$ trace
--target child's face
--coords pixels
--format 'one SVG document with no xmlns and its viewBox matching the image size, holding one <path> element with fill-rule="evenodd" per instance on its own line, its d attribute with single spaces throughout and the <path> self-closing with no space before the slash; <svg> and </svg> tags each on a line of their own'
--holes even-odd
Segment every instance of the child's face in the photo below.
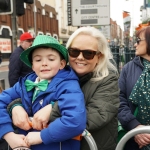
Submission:
<svg viewBox="0 0 150 150">
<path fill-rule="evenodd" d="M 40 79 L 48 79 L 48 80 L 55 76 L 58 73 L 59 69 L 63 69 L 65 67 L 66 63 L 66 61 L 65 60 L 61 60 L 60 56 L 58 52 L 50 48 L 38 48 L 35 50 L 34 51 L 32 55 L 32 68 Z"/>
</svg>

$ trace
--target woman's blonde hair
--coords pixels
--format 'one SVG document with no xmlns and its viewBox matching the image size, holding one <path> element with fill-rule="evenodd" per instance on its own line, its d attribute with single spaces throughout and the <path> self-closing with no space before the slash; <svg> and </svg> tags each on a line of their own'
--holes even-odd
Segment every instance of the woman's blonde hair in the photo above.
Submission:
<svg viewBox="0 0 150 150">
<path fill-rule="evenodd" d="M 91 81 L 96 81 L 101 80 L 105 77 L 109 75 L 109 70 L 113 70 L 113 71 L 117 72 L 117 70 L 115 66 L 110 62 L 115 60 L 113 60 L 113 56 L 111 52 L 109 46 L 108 48 L 108 44 L 107 40 L 100 30 L 97 29 L 93 27 L 89 27 L 90 26 L 86 27 L 82 27 L 76 30 L 70 37 L 66 45 L 66 48 L 69 48 L 75 38 L 79 35 L 88 35 L 93 37 L 97 39 L 98 43 L 98 49 L 97 51 L 101 52 L 102 56 L 102 58 L 101 56 L 97 65 L 93 71 L 93 78 L 92 76 Z"/>
</svg>

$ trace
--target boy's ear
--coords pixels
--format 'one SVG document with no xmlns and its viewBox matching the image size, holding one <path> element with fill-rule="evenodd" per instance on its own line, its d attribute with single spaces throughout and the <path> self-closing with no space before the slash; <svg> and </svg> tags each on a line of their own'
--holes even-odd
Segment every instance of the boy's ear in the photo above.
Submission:
<svg viewBox="0 0 150 150">
<path fill-rule="evenodd" d="M 58 69 L 63 69 L 66 65 L 66 61 L 63 59 L 62 61 L 61 59 L 60 68 Z"/>
<path fill-rule="evenodd" d="M 32 64 L 32 69 L 34 72 L 34 68 Z"/>
</svg>

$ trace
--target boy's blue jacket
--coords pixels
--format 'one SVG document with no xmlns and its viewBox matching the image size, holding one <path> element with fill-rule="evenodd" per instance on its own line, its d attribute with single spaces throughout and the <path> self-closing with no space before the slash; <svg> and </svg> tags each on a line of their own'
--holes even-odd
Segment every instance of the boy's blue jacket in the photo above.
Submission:
<svg viewBox="0 0 150 150">
<path fill-rule="evenodd" d="M 4 91 L 0 95 L 0 138 L 2 138 L 6 133 L 15 131 L 12 127 L 12 121 L 7 111 L 7 105 L 14 100 L 18 98 L 21 98 L 23 106 L 29 116 L 33 116 L 38 110 L 47 105 L 52 101 L 58 101 L 58 105 L 62 116 L 49 124 L 49 126 L 41 131 L 41 136 L 43 143 L 39 145 L 31 146 L 31 150 L 59 150 L 61 145 L 62 150 L 80 150 L 80 142 L 72 139 L 74 137 L 82 133 L 86 126 L 86 113 L 84 100 L 84 96 L 81 90 L 78 82 L 78 78 L 72 69 L 68 66 L 64 69 L 59 71 L 55 77 L 51 81 L 46 91 L 44 92 L 41 91 L 36 99 L 32 105 L 32 98 L 34 90 L 27 92 L 24 84 L 26 79 L 33 81 L 35 81 L 37 76 L 35 73 L 31 73 L 24 77 L 19 79 L 19 80 L 13 87 L 8 89 Z M 28 134 L 23 131 L 20 133 Z M 34 130 L 30 130 L 30 132 Z"/>
</svg>

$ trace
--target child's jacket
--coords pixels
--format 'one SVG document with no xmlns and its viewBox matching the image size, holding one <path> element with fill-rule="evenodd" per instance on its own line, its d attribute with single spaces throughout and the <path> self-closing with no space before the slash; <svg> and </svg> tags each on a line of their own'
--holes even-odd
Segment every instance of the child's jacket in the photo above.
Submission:
<svg viewBox="0 0 150 150">
<path fill-rule="evenodd" d="M 47 105 L 52 101 L 58 101 L 58 105 L 61 113 L 61 117 L 50 123 L 49 126 L 41 131 L 41 136 L 43 143 L 39 145 L 31 146 L 31 150 L 80 150 L 80 142 L 72 139 L 74 137 L 82 133 L 86 126 L 86 113 L 85 109 L 84 96 L 81 90 L 78 82 L 78 78 L 72 69 L 68 66 L 64 69 L 59 71 L 55 77 L 51 81 L 48 86 L 47 90 L 43 92 L 41 91 L 33 103 L 32 102 L 32 98 L 34 89 L 28 92 L 26 90 L 25 84 L 25 80 L 28 79 L 34 82 L 37 77 L 35 73 L 28 74 L 26 77 L 20 79 L 13 87 L 6 90 L 0 95 L 0 137 L 2 138 L 6 133 L 14 131 L 12 127 L 12 121 L 6 109 L 8 104 L 12 101 L 18 98 L 21 98 L 23 106 L 29 116 L 33 116 L 38 110 Z M 19 133 L 27 134 L 26 130 Z M 30 130 L 30 132 L 32 131 L 34 130 Z"/>
</svg>

